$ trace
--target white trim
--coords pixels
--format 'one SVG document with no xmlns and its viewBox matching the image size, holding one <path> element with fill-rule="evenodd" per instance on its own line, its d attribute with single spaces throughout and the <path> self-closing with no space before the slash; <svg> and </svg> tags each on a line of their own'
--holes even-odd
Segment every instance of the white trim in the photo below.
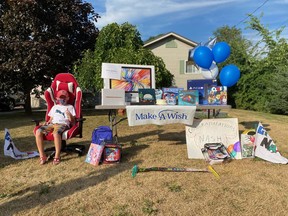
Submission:
<svg viewBox="0 0 288 216">
<path fill-rule="evenodd" d="M 143 47 L 147 47 L 148 46 L 164 39 L 170 36 L 172 36 L 176 38 L 181 41 L 185 42 L 185 43 L 189 44 L 189 45 L 194 47 L 197 46 L 198 43 L 195 42 L 179 35 L 173 32 L 169 32 L 171 33 L 168 33 L 158 38 L 154 39 L 153 40 L 146 43 L 146 45 L 145 43 Z"/>
</svg>

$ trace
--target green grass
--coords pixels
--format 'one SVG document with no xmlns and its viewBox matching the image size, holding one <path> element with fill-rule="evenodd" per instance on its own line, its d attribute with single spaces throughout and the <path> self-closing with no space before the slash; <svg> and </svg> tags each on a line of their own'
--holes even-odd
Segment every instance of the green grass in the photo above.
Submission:
<svg viewBox="0 0 288 216">
<path fill-rule="evenodd" d="M 153 125 L 146 125 L 139 127 L 129 127 L 126 119 L 118 125 L 119 142 L 123 145 L 123 156 L 120 164 L 93 166 L 84 162 L 86 155 L 79 157 L 75 154 L 61 154 L 62 160 L 59 165 L 53 166 L 50 162 L 42 166 L 39 165 L 39 158 L 34 158 L 27 160 L 17 160 L 3 156 L 3 145 L 0 145 L 0 173 L 1 177 L 0 186 L 0 215 L 74 215 L 78 216 L 107 215 L 117 216 L 126 215 L 182 215 L 186 216 L 195 215 L 199 216 L 214 215 L 285 215 L 288 207 L 287 200 L 288 174 L 286 165 L 273 164 L 257 158 L 251 159 L 234 160 L 229 163 L 212 166 L 222 178 L 216 179 L 211 173 L 179 172 L 139 172 L 135 178 L 131 178 L 131 170 L 134 165 L 141 167 L 172 167 L 197 168 L 202 169 L 208 167 L 204 160 L 192 160 L 187 158 L 187 148 L 185 140 L 185 125 L 175 124 L 161 126 Z M 222 114 L 224 118 L 230 117 L 238 118 L 239 132 L 252 127 L 260 120 L 272 139 L 277 141 L 277 148 L 284 157 L 288 157 L 287 133 L 288 129 L 288 116 L 281 116 L 249 111 L 232 109 Z M 31 120 L 45 117 L 45 112 L 34 112 L 32 116 L 27 116 L 23 113 L 0 114 L 0 143 L 4 143 L 4 128 L 8 128 L 14 143 L 20 151 L 30 151 L 37 150 L 33 133 L 35 125 Z M 89 148 L 93 129 L 101 125 L 109 125 L 107 113 L 103 111 L 90 110 L 84 112 L 85 121 L 83 131 L 83 137 L 69 140 L 68 144 L 81 144 Z M 46 142 L 46 148 L 54 143 Z"/>
</svg>

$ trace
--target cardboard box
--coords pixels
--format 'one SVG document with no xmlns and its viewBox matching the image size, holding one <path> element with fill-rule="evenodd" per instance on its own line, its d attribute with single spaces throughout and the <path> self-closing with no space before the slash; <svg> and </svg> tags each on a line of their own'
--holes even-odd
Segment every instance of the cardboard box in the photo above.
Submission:
<svg viewBox="0 0 288 216">
<path fill-rule="evenodd" d="M 104 148 L 104 145 L 97 144 L 93 143 L 91 143 L 87 154 L 86 157 L 85 162 L 95 166 L 98 166 L 100 162 Z"/>
<path fill-rule="evenodd" d="M 126 92 L 125 95 L 125 103 L 126 105 L 135 104 L 139 103 L 139 97 L 138 92 Z"/>
<path fill-rule="evenodd" d="M 174 105 L 178 104 L 178 95 L 180 90 L 184 90 L 184 88 L 165 88 L 161 89 L 163 90 L 163 99 L 165 99 L 168 106 L 169 105 Z"/>
<path fill-rule="evenodd" d="M 179 91 L 178 100 L 178 105 L 190 106 L 194 106 L 199 105 L 199 94 L 198 90 L 181 90 Z"/>
<path fill-rule="evenodd" d="M 123 89 L 103 89 L 101 90 L 102 98 L 102 105 L 125 105 L 125 90 Z"/>
<path fill-rule="evenodd" d="M 225 86 L 213 86 L 208 88 L 208 93 L 207 100 L 209 105 L 227 105 L 227 87 Z"/>
<path fill-rule="evenodd" d="M 215 86 L 217 86 L 217 82 L 216 80 L 208 79 L 201 79 L 197 80 L 187 80 L 187 90 L 198 90 L 199 98 L 199 104 L 204 105 L 208 105 L 207 97 L 208 93 L 208 87 Z"/>
</svg>

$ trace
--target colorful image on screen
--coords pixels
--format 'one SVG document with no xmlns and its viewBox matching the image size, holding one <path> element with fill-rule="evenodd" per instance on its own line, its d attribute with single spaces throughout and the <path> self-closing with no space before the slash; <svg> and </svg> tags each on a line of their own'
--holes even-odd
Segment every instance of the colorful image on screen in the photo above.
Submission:
<svg viewBox="0 0 288 216">
<path fill-rule="evenodd" d="M 125 89 L 125 91 L 133 92 L 134 91 L 138 91 L 138 89 L 147 88 L 152 88 L 151 73 L 151 69 L 149 68 L 140 68 L 126 67 L 122 67 L 121 70 L 121 79 L 119 80 L 113 80 L 115 79 L 110 80 L 110 88 L 115 89 Z"/>
</svg>

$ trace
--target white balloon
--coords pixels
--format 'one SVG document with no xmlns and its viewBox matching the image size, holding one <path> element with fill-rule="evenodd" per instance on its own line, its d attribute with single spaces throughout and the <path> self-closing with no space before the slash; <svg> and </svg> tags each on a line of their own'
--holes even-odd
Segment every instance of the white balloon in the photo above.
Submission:
<svg viewBox="0 0 288 216">
<path fill-rule="evenodd" d="M 209 71 L 208 69 L 201 68 L 201 72 L 203 77 L 206 79 L 214 79 L 218 76 L 219 70 L 217 65 L 215 65 L 217 64 L 213 62 L 210 68 L 209 67 Z"/>
</svg>

